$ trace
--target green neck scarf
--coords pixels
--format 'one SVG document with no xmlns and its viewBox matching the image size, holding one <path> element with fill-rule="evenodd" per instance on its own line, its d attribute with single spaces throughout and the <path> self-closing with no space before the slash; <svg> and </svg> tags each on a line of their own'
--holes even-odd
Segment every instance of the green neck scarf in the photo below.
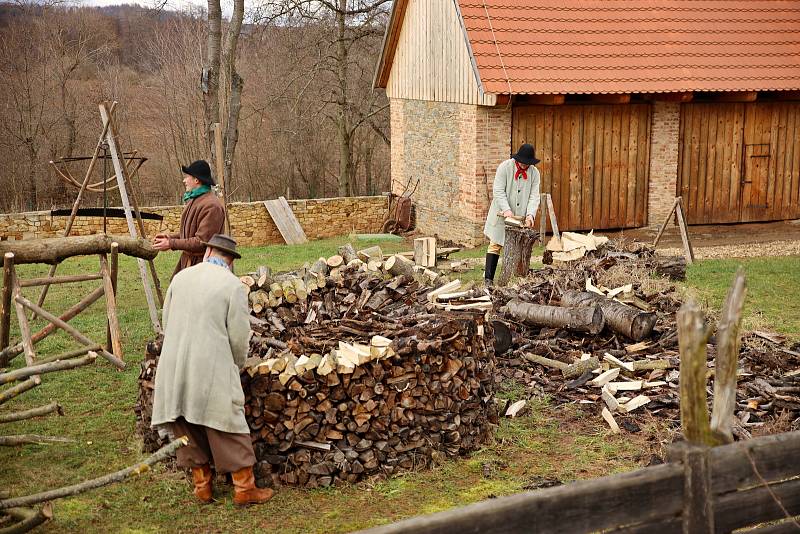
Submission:
<svg viewBox="0 0 800 534">
<path fill-rule="evenodd" d="M 192 199 L 200 196 L 206 193 L 211 191 L 211 187 L 204 184 L 184 193 L 182 199 L 184 203 L 185 203 Z"/>
</svg>

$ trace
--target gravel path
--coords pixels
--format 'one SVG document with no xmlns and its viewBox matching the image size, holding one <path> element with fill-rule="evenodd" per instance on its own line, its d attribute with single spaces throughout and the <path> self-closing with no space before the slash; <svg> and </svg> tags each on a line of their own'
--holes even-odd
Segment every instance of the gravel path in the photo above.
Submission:
<svg viewBox="0 0 800 534">
<path fill-rule="evenodd" d="M 741 258 L 762 257 L 793 256 L 800 256 L 800 241 L 794 240 L 792 241 L 776 241 L 764 243 L 752 244 L 726 245 L 703 247 L 694 247 L 695 259 Z M 683 248 L 665 248 L 656 250 L 658 254 L 668 256 L 683 255 Z"/>
</svg>

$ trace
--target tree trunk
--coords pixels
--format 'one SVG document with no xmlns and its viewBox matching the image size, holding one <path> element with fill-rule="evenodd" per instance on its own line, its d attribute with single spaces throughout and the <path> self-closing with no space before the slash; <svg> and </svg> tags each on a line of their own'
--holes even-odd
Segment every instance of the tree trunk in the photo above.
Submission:
<svg viewBox="0 0 800 534">
<path fill-rule="evenodd" d="M 538 236 L 537 232 L 528 228 L 523 228 L 505 227 L 505 244 L 503 248 L 503 269 L 498 281 L 498 285 L 502 286 L 506 285 L 513 276 L 526 276 L 529 270 L 530 260 L 533 246 Z"/>
<path fill-rule="evenodd" d="M 226 74 L 229 92 L 227 100 L 227 119 L 224 140 L 224 181 L 227 191 L 233 191 L 231 182 L 233 162 L 239 134 L 238 127 L 244 81 L 236 69 L 236 56 L 243 19 L 244 9 L 244 0 L 234 0 L 234 8 L 226 37 L 222 68 Z"/>
<path fill-rule="evenodd" d="M 549 306 L 523 302 L 515 299 L 510 302 L 500 309 L 500 312 L 517 320 L 532 325 L 559 328 L 564 328 L 568 330 L 596 334 L 603 330 L 604 322 L 603 314 L 599 305 L 588 307 L 567 307 Z"/>
<path fill-rule="evenodd" d="M 213 137 L 213 124 L 218 123 L 220 115 L 219 110 L 220 47 L 221 39 L 221 13 L 220 0 L 208 0 L 208 39 L 202 86 L 205 118 L 205 130 L 206 152 L 210 154 L 211 168 L 215 168 L 215 160 L 212 147 Z"/>
<path fill-rule="evenodd" d="M 337 126 L 339 135 L 339 147 L 340 155 L 338 185 L 338 196 L 353 196 L 352 182 L 353 167 L 351 150 L 352 144 L 348 107 L 348 90 L 347 77 L 349 54 L 346 38 L 346 25 L 345 14 L 347 10 L 347 0 L 339 0 L 339 6 L 335 13 L 337 26 L 337 70 L 339 86 Z"/>
<path fill-rule="evenodd" d="M 573 306 L 587 306 L 595 304 L 600 304 L 607 326 L 613 331 L 638 342 L 644 339 L 650 335 L 656 323 L 656 314 L 642 311 L 627 305 L 591 292 L 565 291 L 561 297 L 562 304 Z"/>
<path fill-rule="evenodd" d="M 19 241 L 0 241 L 0 257 L 7 252 L 13 252 L 15 264 L 36 263 L 56 264 L 67 258 L 80 255 L 90 255 L 110 253 L 112 241 L 119 243 L 119 252 L 135 257 L 150 260 L 155 258 L 158 251 L 152 248 L 151 243 L 143 239 L 126 236 L 110 236 L 99 234 L 83 236 L 75 236 Z"/>
</svg>

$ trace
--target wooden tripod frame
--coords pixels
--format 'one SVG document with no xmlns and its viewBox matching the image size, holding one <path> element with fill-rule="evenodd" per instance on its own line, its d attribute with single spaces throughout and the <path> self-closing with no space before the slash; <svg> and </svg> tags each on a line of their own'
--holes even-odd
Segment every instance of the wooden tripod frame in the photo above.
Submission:
<svg viewBox="0 0 800 534">
<path fill-rule="evenodd" d="M 42 278 L 22 279 L 17 275 L 13 252 L 4 254 L 3 270 L 2 310 L 0 314 L 0 368 L 5 367 L 17 355 L 24 353 L 27 367 L 37 366 L 63 361 L 90 353 L 99 354 L 120 369 L 125 369 L 116 302 L 116 281 L 118 269 L 118 245 L 115 241 L 110 248 L 110 261 L 106 253 L 99 254 L 100 269 L 98 273 L 64 276 L 50 276 Z M 55 284 L 82 282 L 101 279 L 101 285 L 59 316 L 53 314 L 23 296 L 21 288 Z M 87 308 L 102 296 L 105 296 L 108 321 L 107 345 L 105 349 L 75 328 L 67 322 Z M 65 331 L 83 346 L 67 353 L 54 356 L 37 362 L 34 345 L 54 332 L 57 328 Z M 22 340 L 13 346 L 9 346 L 11 305 L 15 307 Z M 49 324 L 32 335 L 26 311 L 30 311 L 47 320 Z M 39 373 L 30 376 L 27 390 L 40 384 Z M 4 375 L 0 375 L 0 383 L 4 383 Z"/>
<path fill-rule="evenodd" d="M 115 171 L 116 181 L 125 212 L 129 233 L 134 238 L 147 236 L 136 197 L 132 188 L 129 195 L 126 184 L 131 183 L 131 179 L 137 172 L 144 160 L 136 156 L 136 151 L 126 155 L 120 147 L 114 119 L 114 112 L 118 103 L 102 102 L 99 106 L 103 127 L 86 173 L 82 182 L 64 231 L 63 237 L 69 236 L 85 191 L 103 183 L 91 184 L 89 182 L 104 145 L 108 145 Z M 155 332 L 160 334 L 161 328 L 158 311 L 145 264 L 145 260 L 139 258 L 138 264 L 152 325 Z M 153 260 L 148 260 L 150 275 L 158 298 L 159 306 L 163 306 L 163 296 L 158 276 Z M 36 305 L 42 308 L 51 282 L 45 281 Z M 76 185 L 76 180 L 52 164 L 60 178 Z M 50 267 L 48 278 L 54 278 L 57 268 L 57 264 Z M 37 311 L 32 311 L 31 319 L 37 315 Z M 107 177 L 103 176 L 103 180 L 108 181 Z"/>
</svg>

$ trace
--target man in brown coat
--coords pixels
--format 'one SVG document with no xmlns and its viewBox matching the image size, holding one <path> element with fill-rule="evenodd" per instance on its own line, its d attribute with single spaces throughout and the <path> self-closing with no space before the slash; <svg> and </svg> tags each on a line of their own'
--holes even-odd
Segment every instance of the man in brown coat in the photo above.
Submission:
<svg viewBox="0 0 800 534">
<path fill-rule="evenodd" d="M 183 201 L 186 205 L 181 216 L 180 232 L 173 234 L 159 233 L 154 237 L 153 247 L 159 251 L 180 250 L 182 253 L 172 277 L 183 269 L 202 262 L 206 247 L 203 243 L 208 241 L 214 234 L 223 233 L 225 214 L 223 205 L 211 189 L 215 183 L 211 175 L 211 168 L 205 160 L 198 160 L 187 166 L 181 166 L 184 176 L 183 181 L 186 191 L 183 196 Z"/>
</svg>

